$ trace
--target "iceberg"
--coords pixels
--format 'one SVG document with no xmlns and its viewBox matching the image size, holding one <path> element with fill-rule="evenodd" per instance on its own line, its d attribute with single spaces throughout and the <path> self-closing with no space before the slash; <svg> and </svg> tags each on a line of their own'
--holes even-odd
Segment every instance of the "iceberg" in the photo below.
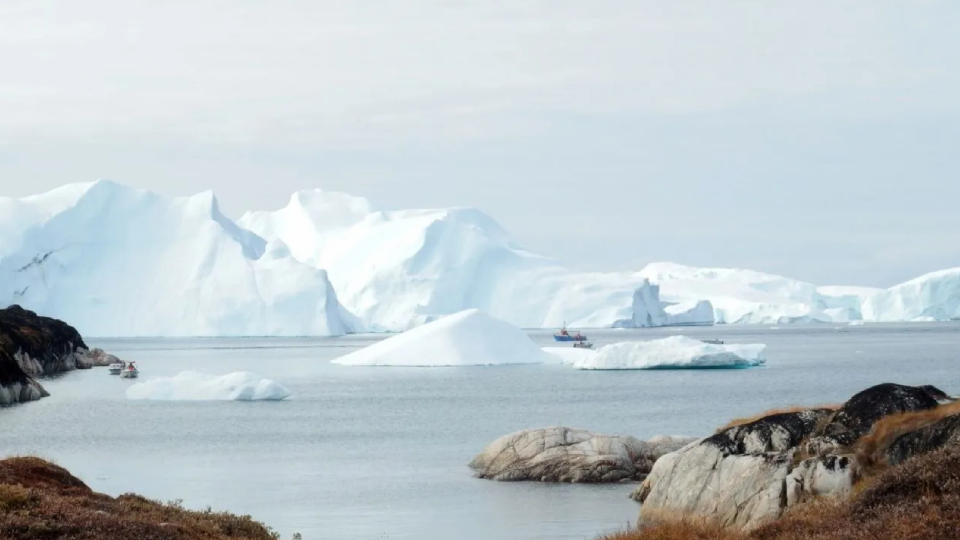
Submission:
<svg viewBox="0 0 960 540">
<path fill-rule="evenodd" d="M 655 284 L 638 272 L 578 272 L 564 267 L 556 261 L 524 250 L 491 218 L 477 209 L 464 208 L 376 211 L 368 200 L 339 193 L 318 190 L 294 193 L 286 207 L 274 212 L 246 213 L 237 223 L 265 238 L 284 242 L 299 261 L 326 270 L 341 302 L 371 330 L 401 331 L 448 314 L 474 308 L 523 328 L 550 328 L 567 324 L 581 328 L 662 326 L 670 321 L 661 304 Z M 701 308 L 678 316 L 685 323 L 712 324 L 714 315 Z"/>
<path fill-rule="evenodd" d="M 183 336 L 331 336 L 360 331 L 405 331 L 472 308 L 522 328 L 625 328 L 725 324 L 845 323 L 858 320 L 879 321 L 942 320 L 960 318 L 959 268 L 933 273 L 885 290 L 848 286 L 821 286 L 773 274 L 733 268 L 701 268 L 666 262 L 653 263 L 635 272 L 587 272 L 570 269 L 555 260 L 526 251 L 493 218 L 474 208 L 382 210 L 363 197 L 321 190 L 298 190 L 280 210 L 249 212 L 236 222 L 223 215 L 212 192 L 173 199 L 106 181 L 69 185 L 31 198 L 0 198 L 0 303 L 17 303 L 48 316 L 75 321 L 85 335 L 108 337 Z"/>
<path fill-rule="evenodd" d="M 680 335 L 656 340 L 623 342 L 605 346 L 590 355 L 585 355 L 574 363 L 575 368 L 587 370 L 660 369 L 670 369 L 741 368 L 761 365 L 765 363 L 764 351 L 767 345 L 759 344 L 710 344 Z"/>
<path fill-rule="evenodd" d="M 531 364 L 560 363 L 558 358 L 540 349 L 522 330 L 475 309 L 470 309 L 440 319 L 415 328 L 336 359 L 331 363 L 352 366 L 393 366 L 416 367 L 468 366 L 481 366 L 507 364 Z"/>
<path fill-rule="evenodd" d="M 360 322 L 340 304 L 326 272 L 295 259 L 283 242 L 267 240 L 241 227 L 221 213 L 216 199 L 210 191 L 189 197 L 171 198 L 105 181 L 67 186 L 39 196 L 18 199 L 0 199 L 0 209 L 11 210 L 15 225 L 0 232 L 0 298 L 48 316 L 73 321 L 82 334 L 101 337 L 299 335 L 339 335 L 363 328 Z"/>
<path fill-rule="evenodd" d="M 960 318 L 960 267 L 929 273 L 877 293 L 866 298 L 863 303 L 863 319 L 868 321 L 883 322 L 906 321 L 942 321 Z"/>
<path fill-rule="evenodd" d="M 274 401 L 283 400 L 291 395 L 290 391 L 279 383 L 248 372 L 238 372 L 217 376 L 190 371 L 184 371 L 172 377 L 158 378 L 131 385 L 126 391 L 126 399 L 135 400 L 196 401 L 203 400 L 244 401 Z"/>
</svg>

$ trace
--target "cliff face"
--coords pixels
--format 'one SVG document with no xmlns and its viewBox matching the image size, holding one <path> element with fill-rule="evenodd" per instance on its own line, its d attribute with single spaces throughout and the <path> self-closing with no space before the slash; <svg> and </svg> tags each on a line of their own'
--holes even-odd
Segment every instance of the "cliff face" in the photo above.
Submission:
<svg viewBox="0 0 960 540">
<path fill-rule="evenodd" d="M 49 395 L 33 377 L 52 375 L 74 369 L 91 367 L 92 363 L 87 346 L 76 329 L 63 321 L 38 315 L 17 305 L 0 310 L 0 405 L 10 404 L 39 399 Z"/>
</svg>

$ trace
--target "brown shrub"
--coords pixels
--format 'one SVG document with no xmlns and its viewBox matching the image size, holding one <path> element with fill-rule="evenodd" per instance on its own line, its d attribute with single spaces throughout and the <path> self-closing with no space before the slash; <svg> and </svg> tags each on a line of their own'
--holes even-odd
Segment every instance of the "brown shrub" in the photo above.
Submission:
<svg viewBox="0 0 960 540">
<path fill-rule="evenodd" d="M 56 539 L 91 540 L 276 540 L 278 535 L 249 516 L 239 516 L 224 512 L 186 510 L 178 502 L 163 504 L 131 493 L 115 498 L 96 493 L 64 469 L 38 458 L 23 457 L 0 460 L 0 538 L 7 540 L 43 540 Z"/>
<path fill-rule="evenodd" d="M 827 404 L 829 405 L 811 406 L 790 406 L 771 409 L 749 417 L 735 418 L 716 430 L 716 434 L 730 428 L 751 423 L 766 417 L 777 414 L 805 412 L 810 410 L 823 409 L 837 410 L 841 408 L 842 404 Z"/>
</svg>

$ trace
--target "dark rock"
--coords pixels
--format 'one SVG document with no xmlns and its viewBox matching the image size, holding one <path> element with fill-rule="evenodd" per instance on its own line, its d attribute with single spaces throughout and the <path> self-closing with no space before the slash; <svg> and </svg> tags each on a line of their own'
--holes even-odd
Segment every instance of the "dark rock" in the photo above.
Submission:
<svg viewBox="0 0 960 540">
<path fill-rule="evenodd" d="M 938 406 L 938 399 L 933 396 L 947 394 L 932 386 L 915 387 L 889 383 L 884 383 L 867 389 L 851 397 L 824 428 L 820 435 L 836 443 L 836 446 L 848 446 L 867 433 L 878 420 L 887 416 L 900 413 L 932 409 Z"/>
<path fill-rule="evenodd" d="M 34 378 L 58 373 L 74 369 L 91 367 L 86 344 L 76 329 L 63 321 L 38 315 L 17 305 L 0 310 L 0 405 L 36 400 L 49 395 Z"/>
<path fill-rule="evenodd" d="M 16 358 L 27 375 L 50 375 L 80 367 L 87 367 L 84 354 L 88 348 L 77 330 L 63 321 L 38 315 L 17 305 L 12 305 L 0 311 L 0 348 Z"/>
<path fill-rule="evenodd" d="M 888 462 L 893 465 L 899 464 L 916 455 L 930 452 L 949 445 L 960 445 L 960 413 L 952 416 L 948 416 L 932 424 L 899 437 L 891 444 L 886 454 Z"/>
<path fill-rule="evenodd" d="M 706 439 L 703 443 L 715 445 L 727 454 L 736 455 L 786 451 L 796 446 L 813 433 L 821 421 L 834 412 L 829 409 L 813 409 L 804 411 L 774 414 L 747 424 L 732 427 L 722 431 Z"/>
</svg>

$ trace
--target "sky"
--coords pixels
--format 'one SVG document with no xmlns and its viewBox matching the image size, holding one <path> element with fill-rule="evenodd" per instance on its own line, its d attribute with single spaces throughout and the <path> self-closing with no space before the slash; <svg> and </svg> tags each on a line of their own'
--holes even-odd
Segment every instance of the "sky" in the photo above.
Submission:
<svg viewBox="0 0 960 540">
<path fill-rule="evenodd" d="M 167 0 L 4 0 L 0 5 L 0 196 L 26 196 L 69 183 L 105 178 L 175 196 L 213 189 L 224 211 L 237 218 L 246 210 L 280 208 L 296 189 L 321 188 L 365 196 L 381 208 L 475 206 L 492 215 L 527 249 L 591 271 L 637 269 L 652 261 L 761 270 L 822 284 L 888 286 L 936 269 L 960 265 L 960 3 L 952 1 L 814 0 L 803 2 L 684 0 L 527 0 L 464 2 L 429 0 Z"/>
</svg>

